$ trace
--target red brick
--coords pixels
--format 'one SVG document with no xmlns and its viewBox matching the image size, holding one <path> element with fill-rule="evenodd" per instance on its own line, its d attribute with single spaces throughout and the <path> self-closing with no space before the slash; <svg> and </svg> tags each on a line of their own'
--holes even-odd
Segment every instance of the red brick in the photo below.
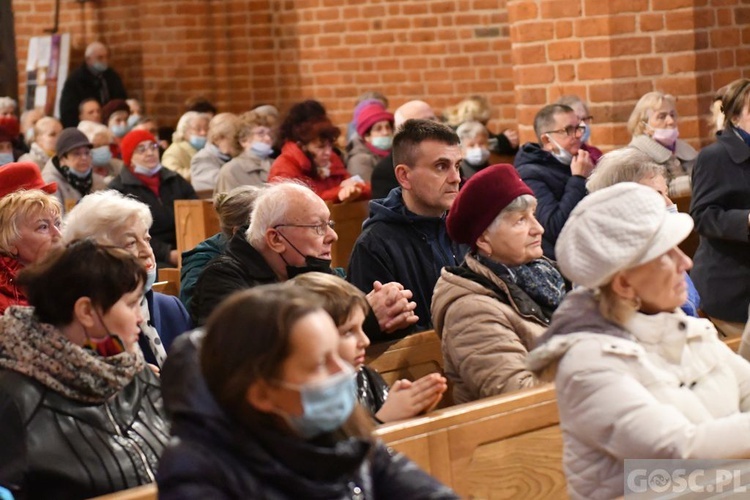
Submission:
<svg viewBox="0 0 750 500">
<path fill-rule="evenodd" d="M 550 42 L 547 46 L 548 58 L 552 61 L 575 59 L 580 59 L 581 55 L 581 44 L 577 41 L 562 41 L 558 42 Z"/>
</svg>

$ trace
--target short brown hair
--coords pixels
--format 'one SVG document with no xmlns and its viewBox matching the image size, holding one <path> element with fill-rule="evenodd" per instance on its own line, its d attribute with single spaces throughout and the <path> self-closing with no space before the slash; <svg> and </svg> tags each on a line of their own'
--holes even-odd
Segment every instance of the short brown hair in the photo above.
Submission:
<svg viewBox="0 0 750 500">
<path fill-rule="evenodd" d="M 736 125 L 736 121 L 750 101 L 750 79 L 744 78 L 733 81 L 727 86 L 722 99 L 722 110 L 725 116 L 724 125 L 724 130 L 731 130 L 732 126 Z"/>
<path fill-rule="evenodd" d="M 296 276 L 290 282 L 316 295 L 322 302 L 323 309 L 332 317 L 337 327 L 345 323 L 355 308 L 360 307 L 365 314 L 370 310 L 365 296 L 358 288 L 335 275 L 316 272 L 310 272 Z"/>
</svg>

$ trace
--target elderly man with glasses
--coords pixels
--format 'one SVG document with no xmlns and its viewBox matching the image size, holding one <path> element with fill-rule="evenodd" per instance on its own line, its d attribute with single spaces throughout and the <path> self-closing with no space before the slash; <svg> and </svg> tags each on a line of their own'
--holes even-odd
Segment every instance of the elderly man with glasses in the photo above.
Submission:
<svg viewBox="0 0 750 500">
<path fill-rule="evenodd" d="M 327 204 L 307 186 L 295 181 L 286 181 L 267 186 L 255 201 L 249 226 L 239 229 L 229 242 L 224 254 L 211 261 L 202 272 L 196 285 L 190 312 L 195 324 L 202 325 L 219 303 L 233 292 L 265 284 L 283 282 L 299 274 L 310 272 L 336 273 L 343 278 L 343 269 L 331 269 L 331 247 L 338 238 Z M 409 326 L 418 320 L 413 311 L 417 305 L 410 300 L 412 293 L 397 282 L 384 283 L 376 282 L 374 288 L 367 296 L 371 309 L 364 326 L 365 332 L 372 335 L 395 331 Z"/>
<path fill-rule="evenodd" d="M 534 118 L 534 129 L 539 142 L 524 144 L 515 159 L 515 166 L 524 182 L 532 189 L 537 200 L 536 217 L 545 230 L 542 242 L 544 255 L 551 259 L 555 259 L 554 247 L 558 236 L 571 211 L 586 194 L 585 182 L 595 167 L 589 153 L 581 148 L 581 140 L 586 128 L 580 121 L 573 109 L 568 106 L 559 104 L 553 104 L 543 107 Z"/>
</svg>

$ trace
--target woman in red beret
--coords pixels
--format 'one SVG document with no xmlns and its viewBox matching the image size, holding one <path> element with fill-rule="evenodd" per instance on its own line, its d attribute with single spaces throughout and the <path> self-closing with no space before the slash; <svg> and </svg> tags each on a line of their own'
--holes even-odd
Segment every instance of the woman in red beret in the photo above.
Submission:
<svg viewBox="0 0 750 500">
<path fill-rule="evenodd" d="M 334 148 L 341 131 L 329 119 L 323 106 L 317 101 L 309 100 L 297 104 L 292 107 L 280 128 L 281 153 L 272 165 L 269 174 L 269 182 L 280 179 L 298 179 L 306 183 L 325 201 L 335 203 L 369 199 L 371 192 L 370 185 L 360 181 L 348 180 L 352 177 L 345 167 L 341 158 Z"/>
<path fill-rule="evenodd" d="M 453 397 L 456 404 L 530 387 L 538 383 L 533 374 L 525 368 L 525 357 L 548 326 L 552 313 L 560 303 L 566 291 L 564 279 L 553 262 L 543 257 L 541 243 L 544 230 L 534 215 L 537 203 L 532 191 L 520 178 L 512 165 L 503 164 L 489 167 L 472 176 L 459 193 L 447 218 L 447 231 L 453 242 L 470 245 L 472 249 L 461 266 L 444 268 L 434 290 L 431 312 L 436 332 L 441 336 L 446 376 L 453 381 Z"/>
<path fill-rule="evenodd" d="M 171 170 L 162 168 L 159 158 L 158 145 L 154 136 L 143 130 L 133 130 L 123 137 L 120 146 L 125 167 L 111 183 L 109 187 L 126 195 L 130 195 L 149 206 L 154 221 L 150 231 L 152 237 L 151 244 L 159 267 L 173 267 L 177 265 L 178 255 L 176 248 L 176 234 L 174 214 L 174 201 L 181 199 L 197 199 L 197 195 L 189 182 Z"/>
</svg>

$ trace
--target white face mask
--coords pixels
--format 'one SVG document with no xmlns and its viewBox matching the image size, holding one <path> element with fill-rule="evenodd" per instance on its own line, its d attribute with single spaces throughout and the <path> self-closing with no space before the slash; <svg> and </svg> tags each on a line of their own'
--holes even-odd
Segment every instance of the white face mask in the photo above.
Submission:
<svg viewBox="0 0 750 500">
<path fill-rule="evenodd" d="M 464 157 L 464 160 L 470 165 L 475 166 L 479 166 L 484 164 L 488 160 L 490 153 L 488 149 L 479 147 L 475 147 L 471 148 L 468 148 Z"/>
<path fill-rule="evenodd" d="M 559 162 L 569 166 L 572 162 L 573 157 L 571 153 L 558 144 L 548 133 L 547 137 L 551 142 L 558 150 L 557 152 L 550 152 Z"/>
</svg>

